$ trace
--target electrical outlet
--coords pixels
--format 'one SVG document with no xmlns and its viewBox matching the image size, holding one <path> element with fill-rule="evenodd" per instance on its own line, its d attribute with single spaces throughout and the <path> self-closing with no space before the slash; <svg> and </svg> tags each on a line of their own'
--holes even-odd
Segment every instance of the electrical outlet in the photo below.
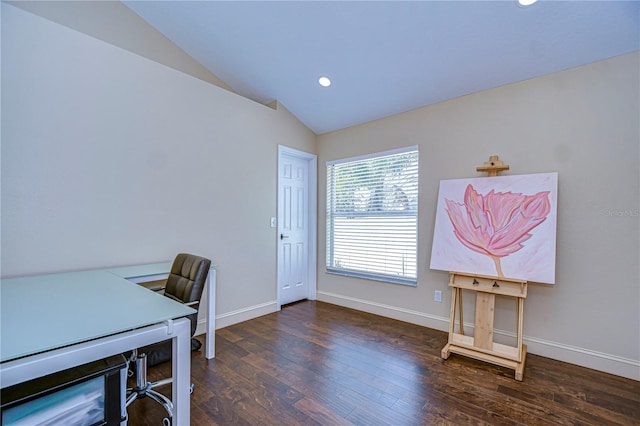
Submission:
<svg viewBox="0 0 640 426">
<path fill-rule="evenodd" d="M 434 301 L 440 303 L 442 302 L 442 291 L 436 290 L 434 296 Z"/>
</svg>

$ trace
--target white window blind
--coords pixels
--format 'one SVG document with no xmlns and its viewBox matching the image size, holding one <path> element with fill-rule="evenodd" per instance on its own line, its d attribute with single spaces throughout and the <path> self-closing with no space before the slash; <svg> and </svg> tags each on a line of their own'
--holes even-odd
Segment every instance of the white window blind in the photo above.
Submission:
<svg viewBox="0 0 640 426">
<path fill-rule="evenodd" d="M 418 191 L 418 151 L 416 146 L 362 157 L 327 162 L 327 272 L 413 285 L 417 283 L 417 213 Z"/>
</svg>

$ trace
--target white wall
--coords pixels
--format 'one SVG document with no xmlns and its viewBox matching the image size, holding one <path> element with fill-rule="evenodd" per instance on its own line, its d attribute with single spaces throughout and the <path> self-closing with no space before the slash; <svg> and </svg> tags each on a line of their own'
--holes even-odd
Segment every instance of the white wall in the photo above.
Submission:
<svg viewBox="0 0 640 426">
<path fill-rule="evenodd" d="M 559 172 L 559 184 L 556 286 L 531 284 L 525 306 L 524 335 L 530 352 L 634 378 L 640 380 L 640 286 L 639 261 L 640 162 L 639 53 L 634 53 L 543 77 L 486 91 L 318 137 L 319 171 L 319 194 L 325 194 L 326 161 L 417 144 L 420 151 L 419 233 L 418 287 L 409 287 L 325 274 L 325 199 L 319 199 L 319 258 L 318 299 L 356 308 L 444 330 L 448 327 L 450 296 L 447 273 L 429 269 L 438 184 L 441 179 L 484 176 L 474 170 L 492 155 L 499 155 L 511 168 L 508 174 Z M 515 330 L 515 302 L 501 301 L 497 306 L 497 328 L 506 332 L 497 339 L 508 340 Z M 441 290 L 446 296 L 441 304 L 434 301 L 434 290 Z M 468 308 L 473 308 L 471 297 L 467 296 Z"/>
<path fill-rule="evenodd" d="M 170 260 L 181 250 L 209 257 L 218 265 L 217 315 L 219 327 L 243 318 L 276 310 L 276 235 L 269 219 L 276 216 L 278 143 L 313 153 L 316 136 L 283 108 L 273 110 L 208 83 L 99 40 L 3 3 L 2 8 L 2 74 L 1 219 L 2 277 Z"/>
</svg>

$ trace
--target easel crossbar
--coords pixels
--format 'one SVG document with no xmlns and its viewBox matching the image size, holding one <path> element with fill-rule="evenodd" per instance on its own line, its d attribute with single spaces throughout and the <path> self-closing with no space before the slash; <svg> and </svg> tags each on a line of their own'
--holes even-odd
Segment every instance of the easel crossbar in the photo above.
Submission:
<svg viewBox="0 0 640 426">
<path fill-rule="evenodd" d="M 445 349 L 450 353 L 454 353 L 479 360 L 511 369 L 516 371 L 516 380 L 522 381 L 522 373 L 526 356 L 526 345 L 523 345 L 522 352 L 522 361 L 516 361 L 493 355 L 484 353 L 480 354 L 474 349 L 470 349 L 465 347 L 454 345 L 448 345 L 443 349 L 443 353 Z"/>
<path fill-rule="evenodd" d="M 491 349 L 487 350 L 481 349 L 474 345 L 474 337 L 458 334 L 454 334 L 451 343 L 457 346 L 494 356 L 507 359 L 518 362 L 521 361 L 521 352 L 515 347 L 494 342 Z"/>
</svg>

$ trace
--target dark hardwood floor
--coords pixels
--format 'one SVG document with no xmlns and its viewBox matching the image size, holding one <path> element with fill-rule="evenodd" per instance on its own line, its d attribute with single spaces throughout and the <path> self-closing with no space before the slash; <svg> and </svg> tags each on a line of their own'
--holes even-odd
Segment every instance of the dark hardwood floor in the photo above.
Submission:
<svg viewBox="0 0 640 426">
<path fill-rule="evenodd" d="M 194 353 L 192 360 L 192 381 L 196 386 L 191 398 L 191 425 L 460 425 L 640 425 L 640 382 L 528 354 L 522 383 L 515 381 L 513 371 L 455 355 L 446 360 L 441 359 L 440 352 L 447 339 L 446 333 L 325 303 L 306 301 L 284 307 L 282 311 L 218 330 L 216 338 L 216 359 L 206 360 L 202 353 Z M 161 425 L 164 414 L 160 407 L 146 398 L 129 407 L 129 425 Z M 149 378 L 156 379 L 170 375 L 170 362 L 150 369 Z M 170 393 L 170 385 L 160 389 Z"/>
</svg>

